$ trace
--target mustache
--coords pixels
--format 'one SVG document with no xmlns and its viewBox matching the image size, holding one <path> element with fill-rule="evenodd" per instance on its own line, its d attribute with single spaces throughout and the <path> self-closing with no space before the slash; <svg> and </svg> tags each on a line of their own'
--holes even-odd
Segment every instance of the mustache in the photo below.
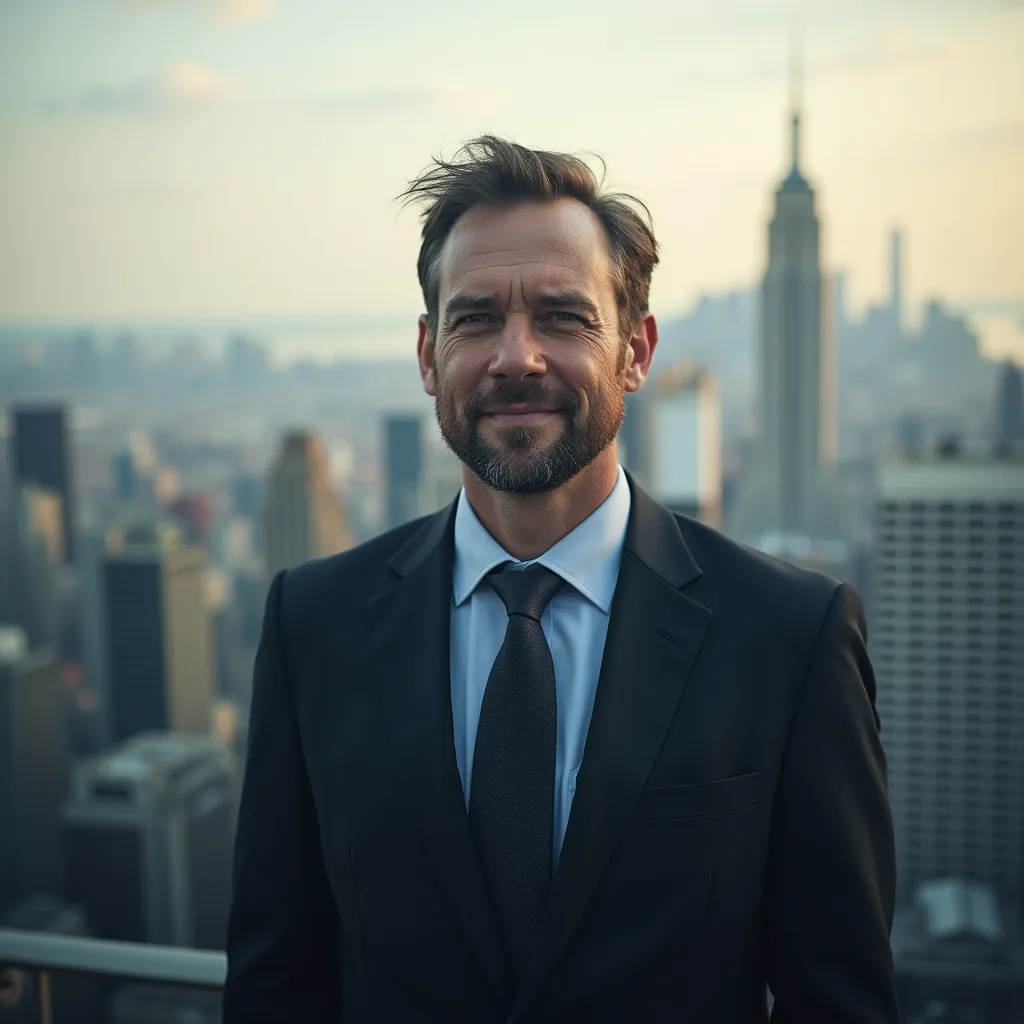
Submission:
<svg viewBox="0 0 1024 1024">
<path fill-rule="evenodd" d="M 486 414 L 493 413 L 511 405 L 533 405 L 574 414 L 579 410 L 579 400 L 572 390 L 553 389 L 537 381 L 497 382 L 492 388 L 485 392 L 477 392 L 469 396 L 464 402 L 464 414 L 471 420 Z"/>
</svg>

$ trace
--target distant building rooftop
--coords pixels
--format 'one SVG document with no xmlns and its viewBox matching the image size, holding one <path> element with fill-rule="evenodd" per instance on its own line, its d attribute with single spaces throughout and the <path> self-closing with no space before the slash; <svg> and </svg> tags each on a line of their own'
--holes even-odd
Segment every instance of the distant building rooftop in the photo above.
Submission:
<svg viewBox="0 0 1024 1024">
<path fill-rule="evenodd" d="M 11 625 L 0 625 L 0 664 L 10 664 L 21 660 L 27 652 L 27 639 L 24 631 L 19 627 Z"/>
</svg>

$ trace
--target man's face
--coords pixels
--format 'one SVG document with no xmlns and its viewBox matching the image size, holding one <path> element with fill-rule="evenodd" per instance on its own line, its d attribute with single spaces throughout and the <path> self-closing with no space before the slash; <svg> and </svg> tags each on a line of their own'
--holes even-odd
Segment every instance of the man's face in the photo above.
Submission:
<svg viewBox="0 0 1024 1024">
<path fill-rule="evenodd" d="M 441 258 L 437 328 L 432 339 L 426 324 L 421 324 L 420 365 L 426 391 L 435 397 L 436 415 L 443 434 L 452 450 L 484 483 L 495 490 L 525 494 L 554 490 L 576 475 L 614 440 L 624 415 L 624 394 L 631 381 L 632 352 L 621 336 L 607 238 L 597 217 L 581 203 L 565 198 L 554 202 L 474 208 L 459 220 L 446 241 Z"/>
</svg>

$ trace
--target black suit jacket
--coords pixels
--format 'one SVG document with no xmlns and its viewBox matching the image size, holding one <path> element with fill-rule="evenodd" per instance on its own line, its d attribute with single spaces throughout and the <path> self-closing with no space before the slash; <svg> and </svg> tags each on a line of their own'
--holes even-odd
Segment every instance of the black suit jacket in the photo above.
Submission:
<svg viewBox="0 0 1024 1024">
<path fill-rule="evenodd" d="M 632 507 L 585 753 L 547 912 L 521 987 L 512 991 L 471 838 L 455 756 L 448 666 L 454 507 L 392 531 L 348 552 L 286 572 L 272 583 L 255 671 L 248 760 L 238 829 L 224 1018 L 227 1024 L 325 1024 L 336 1021 L 411 1024 L 667 1021 L 748 1024 L 767 1021 L 765 984 L 775 993 L 774 1021 L 786 1024 L 890 1024 L 897 1019 L 894 975 L 889 943 L 895 876 L 892 826 L 861 604 L 854 589 L 752 552 L 698 523 L 666 511 L 632 483 Z"/>
</svg>

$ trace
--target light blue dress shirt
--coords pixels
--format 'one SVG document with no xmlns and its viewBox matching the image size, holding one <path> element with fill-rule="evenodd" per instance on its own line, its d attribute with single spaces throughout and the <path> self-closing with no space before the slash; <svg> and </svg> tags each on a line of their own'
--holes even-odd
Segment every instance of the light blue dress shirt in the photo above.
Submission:
<svg viewBox="0 0 1024 1024">
<path fill-rule="evenodd" d="M 557 862 L 567 824 L 592 713 L 631 502 L 630 490 L 621 466 L 610 496 L 583 522 L 537 559 L 516 564 L 521 569 L 537 561 L 567 582 L 542 615 L 542 627 L 552 653 L 557 690 L 557 723 L 554 809 L 554 857 Z M 454 530 L 453 601 L 450 637 L 451 690 L 456 757 L 468 810 L 474 750 L 482 702 L 490 670 L 503 641 L 508 619 L 503 604 L 492 588 L 481 580 L 498 565 L 516 560 L 499 545 L 480 522 L 463 491 L 459 493 Z"/>
</svg>

